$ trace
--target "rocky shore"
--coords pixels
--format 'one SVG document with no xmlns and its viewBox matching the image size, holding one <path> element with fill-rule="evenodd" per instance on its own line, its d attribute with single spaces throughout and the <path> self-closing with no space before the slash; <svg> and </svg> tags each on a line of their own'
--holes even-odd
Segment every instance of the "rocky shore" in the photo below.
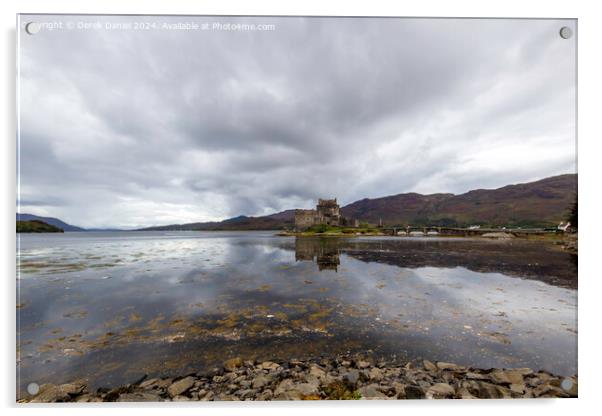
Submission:
<svg viewBox="0 0 602 416">
<path fill-rule="evenodd" d="M 562 249 L 566 251 L 574 254 L 578 254 L 578 237 L 577 233 L 573 233 L 575 234 L 568 234 L 564 239 L 562 243 Z"/>
<path fill-rule="evenodd" d="M 144 378 L 134 383 L 113 388 L 101 388 L 90 392 L 83 381 L 60 385 L 48 384 L 41 385 L 36 395 L 20 399 L 19 402 L 134 402 L 167 401 L 298 400 L 421 399 L 562 398 L 577 397 L 578 376 L 560 377 L 541 371 L 536 371 L 526 368 L 504 369 L 483 369 L 469 368 L 445 362 L 413 361 L 401 366 L 390 365 L 384 362 L 375 362 L 369 358 L 343 356 L 334 358 L 267 362 L 246 361 L 239 357 L 229 359 L 219 367 L 207 372 L 186 375 L 174 378 Z"/>
</svg>

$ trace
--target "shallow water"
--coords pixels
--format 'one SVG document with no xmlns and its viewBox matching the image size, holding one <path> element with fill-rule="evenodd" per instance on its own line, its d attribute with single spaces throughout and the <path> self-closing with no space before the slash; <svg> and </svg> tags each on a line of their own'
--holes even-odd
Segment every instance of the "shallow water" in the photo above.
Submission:
<svg viewBox="0 0 602 416">
<path fill-rule="evenodd" d="M 276 237 L 270 232 L 91 232 L 19 236 L 18 271 L 18 384 L 22 390 L 29 382 L 65 382 L 84 377 L 93 388 L 135 381 L 145 374 L 167 376 L 206 369 L 233 356 L 262 359 L 283 359 L 366 351 L 390 361 L 423 358 L 479 367 L 529 367 L 564 375 L 577 373 L 577 259 L 550 244 L 520 240 L 494 241 L 427 237 L 306 238 Z"/>
</svg>

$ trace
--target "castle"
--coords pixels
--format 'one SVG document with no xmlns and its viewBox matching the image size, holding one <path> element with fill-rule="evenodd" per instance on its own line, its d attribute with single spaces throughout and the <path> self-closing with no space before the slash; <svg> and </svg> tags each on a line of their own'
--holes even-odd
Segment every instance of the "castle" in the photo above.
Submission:
<svg viewBox="0 0 602 416">
<path fill-rule="evenodd" d="M 357 219 L 346 218 L 341 215 L 339 206 L 336 199 L 319 199 L 315 210 L 309 210 L 299 209 L 295 210 L 295 230 L 304 230 L 312 226 L 317 225 L 343 226 L 352 227 L 358 227 L 359 223 Z"/>
</svg>

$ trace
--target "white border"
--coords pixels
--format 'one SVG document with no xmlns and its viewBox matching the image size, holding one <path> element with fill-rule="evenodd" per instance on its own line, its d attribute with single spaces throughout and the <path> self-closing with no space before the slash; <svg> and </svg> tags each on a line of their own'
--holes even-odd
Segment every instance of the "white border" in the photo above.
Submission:
<svg viewBox="0 0 602 416">
<path fill-rule="evenodd" d="M 140 411 L 150 415 L 162 415 L 169 409 L 176 412 L 222 414 L 244 411 L 254 414 L 295 414 L 344 412 L 348 414 L 363 414 L 373 408 L 380 413 L 419 412 L 423 414 L 447 413 L 505 415 L 509 412 L 523 412 L 553 414 L 577 414 L 594 412 L 602 375 L 601 360 L 596 354 L 600 348 L 598 297 L 602 296 L 601 279 L 594 260 L 598 257 L 595 225 L 600 221 L 600 172 L 601 108 L 600 103 L 602 70 L 600 48 L 602 37 L 602 16 L 595 7 L 597 2 L 584 2 L 548 0 L 540 2 L 524 0 L 482 1 L 477 0 L 393 2 L 382 0 L 302 0 L 233 0 L 229 1 L 155 0 L 138 1 L 134 0 L 4 0 L 0 2 L 3 39 L 2 76 L 4 98 L 0 104 L 4 131 L 2 143 L 2 227 L 3 233 L 0 250 L 3 268 L 3 328 L 1 385 L 2 403 L 11 413 L 17 411 L 27 414 L 41 411 L 47 414 L 82 414 L 82 408 L 70 406 L 18 407 L 14 404 L 15 390 L 15 256 L 14 220 L 16 187 L 15 94 L 15 13 L 101 13 L 168 14 L 331 15 L 478 17 L 542 17 L 579 19 L 579 143 L 580 239 L 579 292 L 579 365 L 580 398 L 575 400 L 559 400 L 465 401 L 376 403 L 372 402 L 336 403 L 251 404 L 239 405 L 221 403 L 200 407 L 168 405 L 113 407 L 110 411 Z M 89 414 L 106 414 L 106 407 L 85 407 Z"/>
</svg>

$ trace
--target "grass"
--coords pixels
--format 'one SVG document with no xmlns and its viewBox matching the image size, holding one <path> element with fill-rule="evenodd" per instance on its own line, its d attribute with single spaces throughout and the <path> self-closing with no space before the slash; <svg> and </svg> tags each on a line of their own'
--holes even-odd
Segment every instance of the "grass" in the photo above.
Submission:
<svg viewBox="0 0 602 416">
<path fill-rule="evenodd" d="M 291 234 L 305 236 L 321 235 L 336 236 L 364 234 L 370 235 L 382 233 L 380 229 L 371 227 L 363 227 L 355 228 L 349 227 L 331 226 L 323 224 L 319 225 L 315 225 L 301 232 L 296 232 Z"/>
</svg>

